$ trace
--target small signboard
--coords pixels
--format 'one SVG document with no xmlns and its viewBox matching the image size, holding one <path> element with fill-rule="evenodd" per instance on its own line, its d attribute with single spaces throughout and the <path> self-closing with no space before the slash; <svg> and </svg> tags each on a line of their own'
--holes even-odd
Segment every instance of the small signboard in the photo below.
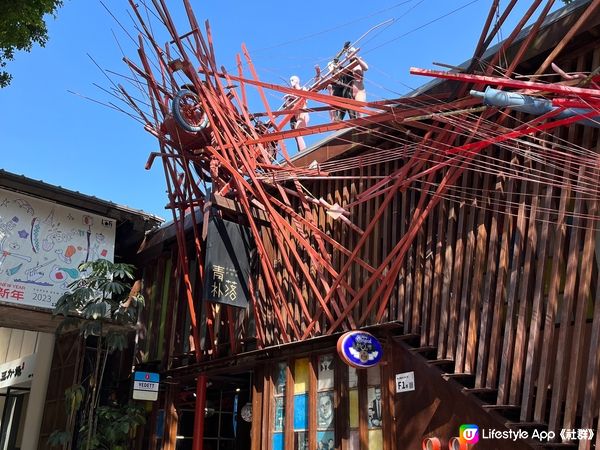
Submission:
<svg viewBox="0 0 600 450">
<path fill-rule="evenodd" d="M 396 382 L 396 393 L 406 392 L 415 390 L 415 384 L 414 371 L 396 374 L 395 378 Z"/>
<path fill-rule="evenodd" d="M 242 225 L 224 220 L 217 217 L 211 217 L 208 227 L 205 262 L 206 274 L 203 292 L 203 298 L 210 302 L 221 303 L 242 308 L 247 308 L 250 297 L 248 285 L 253 249 L 250 230 Z"/>
<path fill-rule="evenodd" d="M 34 353 L 23 357 L 0 365 L 0 389 L 8 387 L 21 385 L 29 381 L 33 378 L 35 368 L 36 354 Z"/>
<path fill-rule="evenodd" d="M 341 359 L 347 364 L 356 368 L 367 368 L 375 366 L 380 362 L 383 353 L 381 344 L 373 335 L 367 332 L 355 330 L 347 332 L 340 337 L 337 344 L 338 353 Z"/>
<path fill-rule="evenodd" d="M 134 371 L 133 399 L 138 400 L 156 401 L 158 399 L 159 383 L 159 373 L 142 372 Z"/>
</svg>

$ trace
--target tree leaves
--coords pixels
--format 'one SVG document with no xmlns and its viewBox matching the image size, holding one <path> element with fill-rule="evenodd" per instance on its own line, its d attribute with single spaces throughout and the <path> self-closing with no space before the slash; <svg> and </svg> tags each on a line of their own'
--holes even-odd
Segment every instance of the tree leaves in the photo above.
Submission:
<svg viewBox="0 0 600 450">
<path fill-rule="evenodd" d="M 62 0 L 24 0 L 20 1 L 8 0 L 0 0 L 0 43 L 0 69 L 5 68 L 6 62 L 13 59 L 15 51 L 30 51 L 34 43 L 44 46 L 48 39 L 46 24 L 44 20 L 45 15 L 54 13 L 58 7 L 62 5 Z M 0 70 L 0 87 L 7 87 L 12 77 L 7 71 Z"/>
<path fill-rule="evenodd" d="M 69 388 L 65 393 L 69 416 L 74 420 L 76 412 L 85 400 L 87 406 L 81 410 L 79 437 L 86 449 L 126 449 L 129 436 L 134 433 L 137 426 L 146 422 L 143 408 L 132 403 L 120 407 L 115 402 L 109 406 L 99 406 L 106 362 L 109 354 L 126 348 L 128 343 L 128 333 L 132 328 L 118 327 L 114 325 L 134 325 L 137 321 L 139 311 L 144 305 L 144 299 L 140 293 L 141 282 L 135 282 L 136 288 L 131 288 L 129 281 L 134 279 L 135 267 L 129 264 L 115 263 L 102 259 L 85 263 L 79 266 L 81 277 L 69 285 L 69 291 L 60 297 L 52 314 L 65 316 L 56 332 L 70 328 L 77 327 L 85 339 L 96 335 L 95 345 L 96 349 L 95 365 L 86 389 L 79 385 Z M 55 431 L 48 443 L 55 446 L 65 445 L 71 442 L 72 435 L 64 431 Z"/>
</svg>

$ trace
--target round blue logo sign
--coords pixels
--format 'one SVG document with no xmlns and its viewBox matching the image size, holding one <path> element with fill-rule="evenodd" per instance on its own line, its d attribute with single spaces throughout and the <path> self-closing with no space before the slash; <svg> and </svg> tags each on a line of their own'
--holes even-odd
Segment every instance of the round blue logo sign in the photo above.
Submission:
<svg viewBox="0 0 600 450">
<path fill-rule="evenodd" d="M 356 368 L 365 368 L 372 367 L 378 364 L 381 359 L 383 354 L 381 345 L 377 339 L 368 332 L 360 331 L 351 331 L 342 335 L 339 339 L 337 345 L 338 354 L 347 364 Z"/>
</svg>

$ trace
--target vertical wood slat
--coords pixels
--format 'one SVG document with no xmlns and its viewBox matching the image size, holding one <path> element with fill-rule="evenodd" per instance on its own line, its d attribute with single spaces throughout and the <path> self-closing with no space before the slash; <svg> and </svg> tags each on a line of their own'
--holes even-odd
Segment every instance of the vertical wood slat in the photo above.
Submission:
<svg viewBox="0 0 600 450">
<path fill-rule="evenodd" d="M 360 450 L 369 450 L 368 421 L 368 394 L 367 373 L 366 369 L 357 371 L 358 379 L 358 392 L 359 414 L 359 432 Z"/>
<path fill-rule="evenodd" d="M 585 362 L 581 350 L 585 345 L 584 341 L 586 334 L 586 316 L 588 304 L 588 300 L 591 295 L 592 269 L 594 262 L 594 257 L 596 237 L 595 226 L 593 219 L 597 216 L 597 199 L 584 200 L 584 205 L 588 205 L 587 216 L 592 218 L 590 221 L 582 220 L 585 227 L 583 250 L 579 271 L 579 279 L 577 283 L 578 294 L 575 299 L 575 311 L 574 324 L 569 364 L 568 381 L 565 409 L 563 419 L 563 428 L 574 428 L 580 389 L 582 381 L 582 376 L 586 371 Z M 589 149 L 593 148 L 592 135 L 592 127 L 584 127 L 582 142 L 584 148 Z M 590 180 L 598 181 L 597 172 L 592 169 L 586 169 L 582 166 L 584 180 Z M 579 57 L 578 66 L 582 66 L 583 57 Z"/>
<path fill-rule="evenodd" d="M 285 418 L 284 427 L 284 449 L 290 449 L 294 448 L 294 372 L 293 374 L 294 362 L 293 358 L 286 360 L 286 382 L 284 398 L 284 414 Z"/>
<path fill-rule="evenodd" d="M 254 369 L 252 386 L 251 384 L 252 393 L 252 417 L 257 417 L 261 418 L 265 417 L 269 418 L 267 413 L 264 417 L 263 412 L 269 411 L 263 409 L 264 399 L 264 388 L 267 383 L 265 384 L 264 371 L 260 365 Z M 261 450 L 261 441 L 268 441 L 266 434 L 262 434 L 262 429 L 265 421 L 268 423 L 268 419 L 266 420 L 253 420 L 251 426 L 251 450 Z"/>
<path fill-rule="evenodd" d="M 414 245 L 411 245 L 406 255 L 406 277 L 404 307 L 404 329 L 406 334 L 410 333 L 412 326 L 412 312 L 414 296 L 413 289 L 414 289 L 415 253 Z M 410 189 L 410 203 L 409 210 L 407 213 L 407 219 L 414 217 L 416 205 L 416 189 Z"/>
<path fill-rule="evenodd" d="M 583 209 L 583 201 L 581 191 L 577 190 L 575 201 L 572 226 L 570 230 L 566 278 L 560 314 L 559 333 L 556 351 L 556 364 L 552 389 L 552 395 L 548 425 L 549 430 L 558 431 L 561 411 L 563 410 L 562 403 L 566 394 L 566 389 L 568 369 L 568 354 L 560 354 L 567 351 L 571 341 L 573 328 L 571 324 L 571 316 L 575 300 L 581 233 L 580 227 L 582 222 L 579 216 Z M 585 163 L 579 167 L 576 186 L 585 186 Z M 578 125 L 570 125 L 568 132 L 568 142 L 575 142 L 576 135 L 579 130 Z M 579 54 L 574 63 L 578 71 L 584 70 L 584 58 Z M 587 127 L 587 134 L 591 129 Z"/>
<path fill-rule="evenodd" d="M 417 233 L 416 246 L 414 243 L 415 251 L 415 270 L 412 306 L 411 331 L 412 334 L 419 334 L 420 330 L 423 286 L 424 257 L 423 250 L 424 242 L 426 238 L 425 233 L 425 227 L 421 226 Z M 422 190 L 420 195 L 426 195 Z"/>
<path fill-rule="evenodd" d="M 490 339 L 488 347 L 488 361 L 485 387 L 493 389 L 497 388 L 498 374 L 498 368 L 500 347 L 502 343 L 501 334 L 501 321 L 503 316 L 506 280 L 509 267 L 509 244 L 512 234 L 513 222 L 513 218 L 510 212 L 510 206 L 513 193 L 513 179 L 509 177 L 506 187 L 505 197 L 507 204 L 507 213 L 503 215 L 503 223 L 499 258 L 493 302 Z"/>
<path fill-rule="evenodd" d="M 366 229 L 370 221 L 368 217 L 370 207 L 373 202 L 361 202 L 358 206 L 358 225 L 362 231 Z M 359 188 L 359 192 L 362 193 L 369 187 L 369 182 L 364 176 L 369 174 L 368 171 L 370 167 L 361 166 L 360 171 Z M 355 315 L 355 321 L 358 322 L 363 311 L 369 300 L 369 296 L 365 294 L 354 309 Z M 366 240 L 360 250 L 359 255 L 366 262 L 370 263 L 368 250 L 369 248 L 370 240 Z M 365 285 L 368 278 L 368 274 L 365 269 L 359 267 L 359 278 L 355 281 L 358 283 L 357 286 L 361 286 Z"/>
<path fill-rule="evenodd" d="M 348 227 L 342 224 L 341 228 L 342 238 L 341 244 L 348 249 L 354 248 L 352 244 L 354 232 Z M 342 203 L 340 203 L 345 210 L 348 210 L 347 207 L 351 200 L 351 189 L 353 182 L 344 182 L 342 190 Z M 349 285 L 352 286 L 354 269 L 350 268 L 347 273 L 347 280 Z M 336 269 L 338 270 L 345 265 L 348 259 L 348 256 L 340 254 L 340 265 Z M 347 171 L 342 175 L 350 176 L 353 172 Z M 341 290 L 342 295 L 347 295 L 347 290 Z"/>
<path fill-rule="evenodd" d="M 177 441 L 178 415 L 174 403 L 178 386 L 178 385 L 168 383 L 165 396 L 165 409 L 164 430 L 164 434 L 162 446 L 163 450 L 175 450 Z"/>
<path fill-rule="evenodd" d="M 549 430 L 558 431 L 563 402 L 565 397 L 568 371 L 567 360 L 572 331 L 571 316 L 576 293 L 575 293 L 579 255 L 580 230 L 581 222 L 579 217 L 582 211 L 583 202 L 581 192 L 577 191 L 573 215 L 573 224 L 570 231 L 570 237 L 568 255 L 565 287 L 561 305 L 558 342 L 556 350 L 556 364 L 552 386 L 552 395 L 550 413 L 548 422 Z M 582 165 L 579 170 L 578 179 L 580 183 L 585 175 L 585 165 Z"/>
<path fill-rule="evenodd" d="M 262 436 L 267 438 L 261 440 L 262 445 L 260 450 L 271 450 L 270 444 L 273 439 L 273 427 L 275 415 L 275 411 L 273 399 L 274 395 L 273 371 L 276 366 L 275 364 L 268 364 L 263 367 L 264 373 L 263 377 L 264 382 L 263 386 L 262 405 L 262 410 L 267 412 L 260 417 L 266 417 L 267 420 L 261 421 L 262 431 Z"/>
<path fill-rule="evenodd" d="M 599 386 L 600 372 L 600 290 L 598 286 L 600 276 L 597 273 L 594 287 L 596 291 L 592 298 L 594 299 L 592 305 L 593 311 L 588 358 L 588 362 L 586 374 L 586 394 L 583 399 L 581 426 L 582 429 L 593 429 L 594 417 L 600 416 Z M 588 227 L 594 231 L 594 237 L 597 247 L 598 227 L 597 217 L 591 216 L 588 223 Z M 592 67 L 598 67 L 600 64 L 600 48 L 593 51 L 592 62 Z M 579 446 L 578 450 L 591 450 L 591 440 L 580 440 Z M 596 443 L 596 448 L 600 448 L 600 420 L 595 431 L 597 436 Z M 593 263 L 598 270 L 600 256 L 596 249 Z M 593 172 L 592 178 L 597 183 L 600 174 L 597 170 Z M 593 197 L 594 206 L 598 209 L 598 196 Z M 597 142 L 593 149 L 598 153 L 600 146 Z"/>
<path fill-rule="evenodd" d="M 459 191 L 461 199 L 458 210 L 458 220 L 456 232 L 455 247 L 455 254 L 452 285 L 449 303 L 448 335 L 446 351 L 446 358 L 454 360 L 455 356 L 458 328 L 459 306 L 462 288 L 461 282 L 462 278 L 460 276 L 464 261 L 465 243 L 465 220 L 468 213 L 468 209 L 464 200 L 471 175 L 467 170 L 462 175 L 462 189 Z"/>
<path fill-rule="evenodd" d="M 562 428 L 575 428 L 575 417 L 577 409 L 579 393 L 583 375 L 585 371 L 583 356 L 581 349 L 585 348 L 586 316 L 591 290 L 592 269 L 594 262 L 594 258 L 596 235 L 593 219 L 588 222 L 585 230 L 583 251 L 580 266 L 578 285 L 578 295 L 574 298 L 576 305 L 572 340 L 568 370 L 568 381 L 565 409 Z M 589 202 L 588 217 L 596 218 L 598 211 L 597 200 L 593 199 Z M 588 136 L 584 140 L 584 147 L 591 148 L 591 129 L 587 128 Z M 582 168 L 584 175 L 588 171 Z"/>
<path fill-rule="evenodd" d="M 581 429 L 593 429 L 593 425 L 595 417 L 594 411 L 597 417 L 599 411 L 593 409 L 600 405 L 598 401 L 599 391 L 600 355 L 600 289 L 596 289 L 594 305 L 594 310 L 588 357 L 588 365 L 586 375 L 586 379 L 588 383 L 582 409 L 582 414 Z M 588 440 L 581 440 L 579 444 L 578 450 L 590 450 L 592 442 Z M 600 421 L 595 432 L 597 436 L 600 428 Z M 596 448 L 599 448 L 600 443 L 597 439 Z M 595 232 L 597 233 L 596 227 L 594 227 Z"/>
<path fill-rule="evenodd" d="M 382 220 L 383 220 L 383 224 L 381 244 L 381 252 L 378 257 L 377 262 L 378 266 L 387 256 L 395 239 L 392 236 L 392 227 L 396 220 L 396 214 L 394 214 L 395 204 L 395 199 L 393 199 L 385 210 Z M 393 163 L 386 163 L 378 175 L 384 175 L 393 171 Z M 383 318 L 383 321 L 394 320 L 392 315 L 390 313 L 390 308 L 388 307 L 387 311 Z M 393 297 L 389 303 L 390 307 L 394 302 Z M 379 246 L 376 240 L 375 244 L 376 250 Z M 392 291 L 391 295 L 394 296 L 394 292 Z"/>
<path fill-rule="evenodd" d="M 458 318 L 458 329 L 455 356 L 456 363 L 455 366 L 455 373 L 464 373 L 466 344 L 468 324 L 467 319 L 469 315 L 469 310 L 470 298 L 473 294 L 470 288 L 471 278 L 471 272 L 473 268 L 473 263 L 475 244 L 475 235 L 474 228 L 478 205 L 477 198 L 475 197 L 470 200 L 470 207 L 465 209 L 468 213 L 467 223 L 465 233 L 467 242 L 465 252 L 462 273 L 462 292 L 460 298 L 460 302 Z M 472 186 L 476 183 L 477 176 L 474 174 L 472 178 Z"/>
<path fill-rule="evenodd" d="M 354 174 L 354 178 L 352 181 L 350 194 L 351 201 L 355 201 L 358 195 L 362 190 L 362 186 L 357 186 L 357 179 L 362 183 L 362 169 L 355 169 Z M 351 280 L 353 286 L 359 285 L 362 276 L 360 267 L 356 264 L 353 264 L 348 273 L 351 274 Z M 355 208 L 352 213 L 354 223 L 361 229 L 363 229 L 362 217 L 361 212 L 362 212 L 361 207 Z M 360 238 L 354 233 L 352 233 L 352 240 L 350 248 L 354 249 Z M 356 322 L 360 316 L 360 308 L 354 308 L 353 315 Z M 357 256 L 362 258 L 363 256 L 360 251 Z"/>
<path fill-rule="evenodd" d="M 318 355 L 314 355 L 310 358 L 309 369 L 309 376 L 308 409 L 308 436 L 309 446 L 308 450 L 317 450 L 317 434 L 316 430 L 317 426 L 317 413 L 318 405 L 317 384 L 318 382 L 317 377 Z M 336 373 L 339 372 L 339 368 L 335 367 Z"/>
<path fill-rule="evenodd" d="M 446 351 L 449 314 L 448 308 L 454 261 L 454 253 L 453 244 L 455 235 L 456 221 L 456 202 L 449 202 L 448 209 L 448 216 L 444 258 L 443 278 L 441 296 L 440 321 L 438 339 L 438 350 L 437 355 L 438 359 L 444 358 Z"/>
<path fill-rule="evenodd" d="M 540 183 L 533 183 L 533 187 L 531 195 L 531 202 L 529 210 L 529 224 L 525 241 L 525 256 L 521 266 L 521 273 L 519 291 L 518 297 L 519 305 L 514 347 L 514 360 L 510 385 L 509 403 L 513 405 L 519 404 L 521 399 L 522 377 L 523 376 L 525 352 L 527 337 L 526 321 L 530 303 L 529 291 L 531 274 L 532 259 L 537 249 L 537 227 L 536 223 L 538 207 Z M 533 163 L 533 170 L 538 167 Z"/>
<path fill-rule="evenodd" d="M 541 209 L 543 212 L 541 216 L 541 229 L 538 248 L 537 246 L 535 277 L 530 324 L 530 331 L 526 354 L 525 371 L 523 385 L 523 392 L 521 404 L 521 413 L 520 417 L 522 421 L 530 421 L 532 418 L 536 376 L 539 365 L 540 351 L 540 342 L 542 318 L 544 307 L 543 303 L 544 295 L 544 268 L 546 264 L 547 250 L 549 244 L 550 212 L 554 187 L 549 183 L 546 188 Z M 553 166 L 549 165 L 546 169 L 548 178 L 552 179 L 554 172 Z"/>
<path fill-rule="evenodd" d="M 555 330 L 555 320 L 558 303 L 560 284 L 560 270 L 564 259 L 563 250 L 563 244 L 566 237 L 566 222 L 565 218 L 567 205 L 571 190 L 568 182 L 561 190 L 558 212 L 558 217 L 556 223 L 555 231 L 550 248 L 553 252 L 550 259 L 552 266 L 549 282 L 547 303 L 543 329 L 542 350 L 540 361 L 540 367 L 538 375 L 535 406 L 534 413 L 534 420 L 540 422 L 546 422 L 546 413 L 545 415 L 548 392 L 548 385 L 550 381 L 551 373 L 550 359 L 553 346 Z M 569 173 L 570 165 L 568 161 L 563 174 Z M 564 175 L 568 181 L 568 175 Z"/>
<path fill-rule="evenodd" d="M 475 388 L 481 388 L 486 386 L 487 365 L 489 353 L 489 341 L 491 333 L 492 325 L 493 296 L 494 292 L 493 288 L 498 264 L 496 257 L 498 253 L 498 229 L 499 215 L 498 211 L 503 189 L 503 180 L 498 177 L 495 186 L 492 209 L 486 265 L 486 272 L 483 284 L 483 293 L 481 319 L 479 330 L 479 342 L 477 348 L 477 360 L 475 372 Z"/>
<path fill-rule="evenodd" d="M 382 432 L 384 437 L 383 450 L 394 450 L 394 439 L 397 434 L 395 412 L 395 396 L 396 392 L 395 379 L 395 373 L 394 366 L 389 355 L 393 355 L 393 344 L 392 337 L 388 334 L 385 345 L 386 347 L 385 351 L 387 361 L 382 366 L 382 381 L 381 385 L 383 418 L 382 425 Z"/>
<path fill-rule="evenodd" d="M 390 241 L 388 247 L 388 251 L 386 251 L 385 256 L 387 256 L 388 252 L 392 248 L 394 243 L 400 239 L 399 234 L 401 217 L 400 213 L 402 197 L 400 193 L 396 192 L 395 197 L 391 204 L 392 211 L 391 232 Z M 402 277 L 402 268 L 399 273 L 399 277 L 396 281 L 398 287 L 392 292 L 393 297 L 390 303 L 389 312 L 390 310 L 390 320 L 394 321 L 399 320 L 398 315 L 398 305 L 400 294 L 400 288 L 401 284 L 400 277 Z M 401 163 L 401 159 L 396 159 L 393 164 L 392 168 L 392 172 L 396 172 L 399 168 Z"/>
<path fill-rule="evenodd" d="M 374 228 L 372 234 L 372 239 L 368 239 L 366 245 L 367 254 L 371 265 L 375 267 L 379 267 L 381 261 L 380 258 L 382 231 L 382 219 L 380 219 Z M 381 202 L 381 196 L 377 196 L 373 201 L 369 202 L 368 215 L 366 222 L 368 225 L 375 212 L 379 210 Z M 378 283 L 375 283 L 371 289 L 371 295 L 364 297 L 368 306 L 369 300 L 376 291 Z M 370 166 L 369 175 L 373 177 L 378 174 L 377 167 L 373 165 Z M 373 178 L 370 179 L 369 186 L 370 188 L 375 182 Z M 369 315 L 374 318 L 376 312 L 373 312 Z M 384 217 L 389 208 L 389 204 L 384 213 Z M 369 274 L 367 273 L 365 280 L 369 279 Z"/>
<path fill-rule="evenodd" d="M 427 223 L 427 227 L 425 247 L 425 253 L 424 257 L 425 261 L 423 285 L 423 294 L 422 311 L 420 324 L 420 329 L 417 331 L 420 335 L 420 346 L 427 346 L 429 331 L 429 320 L 431 313 L 431 300 L 432 292 L 433 270 L 434 239 L 433 232 L 433 227 L 435 219 L 435 214 L 430 214 Z"/>
<path fill-rule="evenodd" d="M 486 173 L 483 180 L 483 197 L 480 202 L 478 215 L 476 223 L 476 246 L 474 264 L 474 273 L 470 299 L 470 309 L 468 323 L 467 346 L 466 351 L 464 373 L 473 374 L 475 367 L 475 360 L 478 337 L 478 333 L 481 315 L 481 299 L 482 295 L 481 288 L 484 273 L 486 270 L 484 263 L 486 255 L 487 234 L 486 223 L 486 211 L 489 207 L 490 181 L 490 176 Z"/>
<path fill-rule="evenodd" d="M 497 402 L 502 405 L 507 404 L 509 399 L 510 383 L 510 375 L 512 368 L 514 352 L 515 338 L 514 334 L 517 297 L 517 292 L 519 277 L 521 266 L 521 256 L 525 240 L 526 226 L 525 199 L 527 187 L 527 183 L 522 181 L 521 188 L 515 233 L 513 239 L 512 255 L 508 280 L 506 317 L 503 331 L 504 333 L 500 363 L 500 368 L 498 384 L 498 393 Z M 517 166 L 518 162 L 514 158 L 510 166 Z"/>
<path fill-rule="evenodd" d="M 404 308 L 406 297 L 406 286 L 408 259 L 406 256 L 399 272 L 399 278 L 397 320 L 404 322 L 405 318 L 404 312 Z M 405 189 L 400 195 L 400 203 L 401 201 L 400 211 L 401 215 L 400 219 L 400 236 L 404 236 L 407 229 L 407 225 L 408 195 Z"/>
<path fill-rule="evenodd" d="M 445 237 L 445 221 L 443 220 L 446 216 L 447 210 L 446 206 L 448 202 L 441 200 L 437 209 L 437 236 L 435 248 L 435 254 L 432 297 L 431 318 L 429 328 L 428 345 L 433 346 L 437 346 L 438 342 L 439 321 L 441 305 L 441 298 L 443 278 L 444 247 Z"/>
</svg>

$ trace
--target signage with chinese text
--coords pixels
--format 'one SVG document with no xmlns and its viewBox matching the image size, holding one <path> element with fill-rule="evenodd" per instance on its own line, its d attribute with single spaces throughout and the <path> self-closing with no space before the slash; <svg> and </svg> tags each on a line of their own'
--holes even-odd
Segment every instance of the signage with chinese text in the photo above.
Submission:
<svg viewBox="0 0 600 450">
<path fill-rule="evenodd" d="M 68 289 L 68 285 L 79 277 L 78 265 L 83 262 L 101 259 L 113 260 L 116 224 L 113 220 L 11 191 L 0 189 L 0 301 L 52 309 L 61 295 Z"/>
<path fill-rule="evenodd" d="M 252 252 L 251 234 L 247 227 L 218 218 L 212 217 L 208 226 L 208 231 L 206 243 L 206 257 L 205 261 L 206 273 L 203 294 L 204 299 L 211 302 L 222 303 L 242 308 L 247 307 L 250 296 L 248 286 L 250 272 Z"/>
<path fill-rule="evenodd" d="M 33 378 L 35 367 L 36 355 L 35 353 L 6 363 L 0 364 L 0 389 L 3 388 L 20 385 L 29 381 Z"/>
</svg>

